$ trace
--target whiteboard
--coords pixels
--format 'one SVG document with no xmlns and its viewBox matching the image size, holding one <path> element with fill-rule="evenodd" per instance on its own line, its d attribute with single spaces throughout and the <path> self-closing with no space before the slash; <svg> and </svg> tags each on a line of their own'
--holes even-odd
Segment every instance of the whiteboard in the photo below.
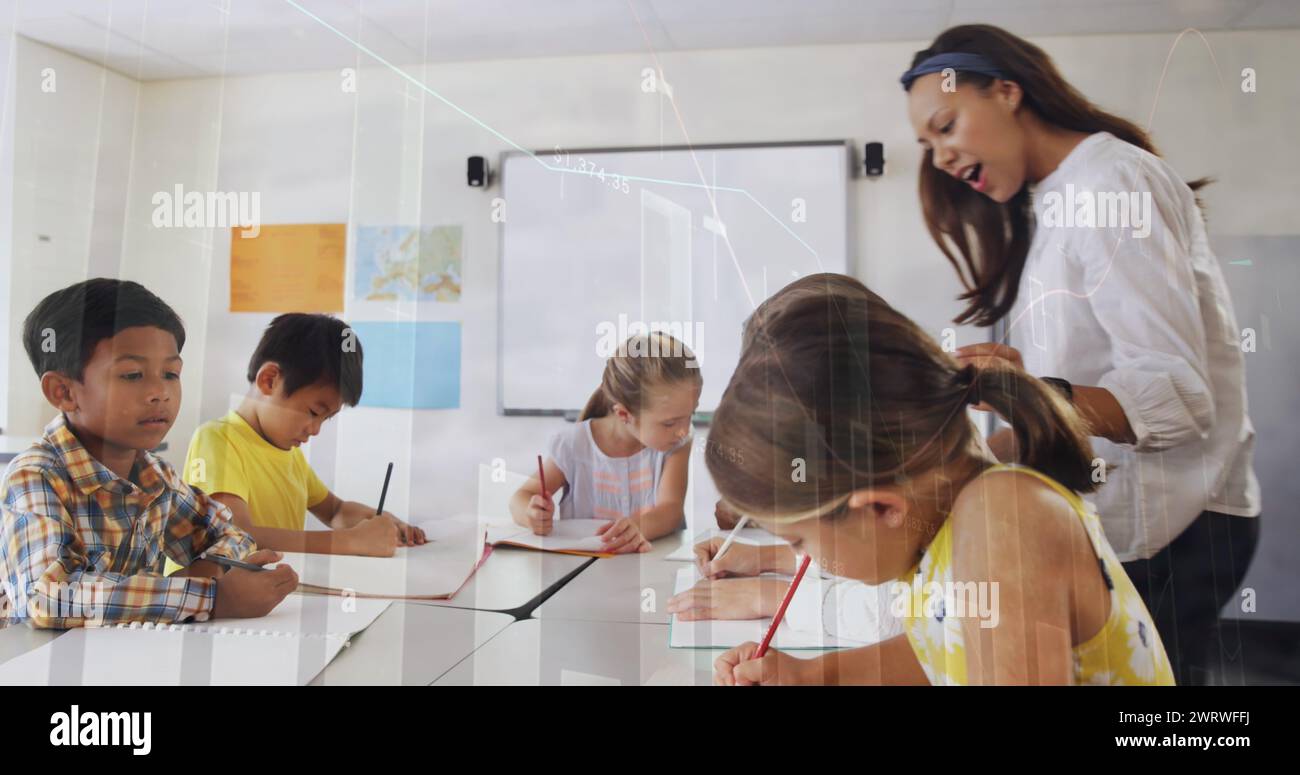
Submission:
<svg viewBox="0 0 1300 775">
<path fill-rule="evenodd" d="M 742 324 L 757 304 L 797 277 L 822 271 L 848 272 L 848 188 L 851 154 L 846 141 L 765 145 L 506 153 L 501 163 L 502 200 L 499 285 L 499 411 L 504 414 L 569 414 L 579 411 L 599 384 L 610 342 L 645 329 L 670 331 L 690 347 L 698 359 L 705 379 L 698 412 L 713 412 L 737 362 Z"/>
</svg>

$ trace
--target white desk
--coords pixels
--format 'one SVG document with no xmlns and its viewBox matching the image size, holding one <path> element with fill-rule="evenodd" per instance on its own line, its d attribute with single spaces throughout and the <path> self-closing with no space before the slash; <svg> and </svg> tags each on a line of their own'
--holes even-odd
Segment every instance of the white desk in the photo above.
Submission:
<svg viewBox="0 0 1300 775">
<path fill-rule="evenodd" d="M 433 685 L 711 685 L 714 660 L 719 652 L 669 649 L 667 625 L 551 619 L 528 619 L 512 624 L 437 680 Z"/>
<path fill-rule="evenodd" d="M 475 611 L 395 602 L 364 631 L 353 636 L 348 646 L 312 681 L 310 685 L 428 685 L 514 622 L 513 617 L 503 613 Z"/>
<path fill-rule="evenodd" d="M 596 621 L 667 624 L 671 616 L 664 610 L 672 594 L 677 571 L 690 563 L 662 559 L 679 548 L 685 531 L 657 539 L 651 552 L 599 559 L 564 586 L 533 612 L 532 617 L 542 619 L 566 619 Z"/>
<path fill-rule="evenodd" d="M 590 561 L 589 557 L 542 552 L 511 547 L 496 547 L 463 588 L 450 600 L 424 601 L 410 601 L 418 604 L 490 611 L 502 611 L 513 610 L 528 603 L 552 585 Z"/>
</svg>

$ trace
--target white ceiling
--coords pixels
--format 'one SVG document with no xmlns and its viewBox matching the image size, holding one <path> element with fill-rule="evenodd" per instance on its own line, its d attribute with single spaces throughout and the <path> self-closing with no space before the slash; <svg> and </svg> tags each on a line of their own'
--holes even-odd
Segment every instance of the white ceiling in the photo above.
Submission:
<svg viewBox="0 0 1300 775">
<path fill-rule="evenodd" d="M 10 21 L 18 33 L 142 80 L 253 74 L 374 64 L 372 53 L 394 64 L 677 50 L 850 43 L 893 40 L 926 40 L 953 23 L 992 23 L 1026 36 L 1155 32 L 1300 27 L 1300 3 L 1295 0 L 0 0 L 0 25 Z"/>
</svg>

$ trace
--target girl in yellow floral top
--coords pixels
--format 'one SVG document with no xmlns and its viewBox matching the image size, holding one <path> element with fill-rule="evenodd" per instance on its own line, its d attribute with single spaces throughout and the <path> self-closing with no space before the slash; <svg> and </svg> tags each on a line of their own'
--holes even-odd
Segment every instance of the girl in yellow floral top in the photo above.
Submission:
<svg viewBox="0 0 1300 775">
<path fill-rule="evenodd" d="M 762 659 L 752 659 L 757 645 L 748 642 L 721 655 L 714 666 L 719 684 L 797 683 L 992 684 L 1173 684 L 1172 671 L 1152 620 L 1100 529 L 1098 520 L 1076 493 L 1094 490 L 1092 457 L 1085 430 L 1072 408 L 1050 387 L 1010 366 L 960 367 L 915 325 L 854 279 L 839 275 L 816 275 L 794 282 L 759 307 L 747 325 L 741 359 L 713 419 L 706 451 L 707 465 L 727 505 L 785 538 L 831 573 L 871 584 L 889 584 L 892 612 L 903 619 L 905 634 L 868 646 L 804 660 L 770 649 Z M 1024 466 L 999 466 L 987 455 L 965 411 L 970 404 L 982 404 L 1010 420 Z"/>
</svg>

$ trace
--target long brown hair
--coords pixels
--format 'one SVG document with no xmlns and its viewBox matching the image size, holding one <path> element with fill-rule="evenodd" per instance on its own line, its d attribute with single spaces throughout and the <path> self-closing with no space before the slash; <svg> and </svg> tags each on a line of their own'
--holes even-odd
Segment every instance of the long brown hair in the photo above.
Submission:
<svg viewBox="0 0 1300 775">
<path fill-rule="evenodd" d="M 953 322 L 988 326 L 1005 316 L 1014 305 L 1034 228 L 1034 218 L 1027 186 L 1005 203 L 998 203 L 932 165 L 932 150 L 925 150 L 919 173 L 919 193 L 928 230 L 961 279 L 966 291 L 958 297 L 968 306 Z M 960 25 L 942 32 L 929 47 L 914 54 L 911 68 L 939 53 L 971 53 L 985 56 L 1023 90 L 1023 105 L 1049 124 L 1089 134 L 1104 131 L 1153 154 L 1159 155 L 1147 132 L 1134 123 L 1098 108 L 1065 80 L 1044 50 L 1009 32 L 991 25 Z M 985 74 L 957 71 L 957 84 L 969 83 L 984 91 L 996 80 Z M 1194 192 L 1210 182 L 1207 178 L 1188 183 Z"/>
<path fill-rule="evenodd" d="M 615 403 L 621 404 L 634 415 L 639 415 L 648 400 L 651 391 L 683 383 L 702 385 L 702 377 L 697 359 L 690 349 L 673 336 L 663 332 L 652 332 L 648 334 L 630 336 L 606 362 L 600 385 L 593 393 L 579 416 L 579 420 L 595 419 L 609 414 Z"/>
<path fill-rule="evenodd" d="M 738 511 L 781 521 L 819 516 L 844 503 L 853 490 L 898 483 L 953 462 L 970 447 L 976 430 L 965 414 L 969 401 L 982 400 L 1011 422 L 1023 462 L 1078 492 L 1092 492 L 1091 450 L 1081 419 L 1054 390 L 1014 367 L 961 367 L 916 325 L 855 279 L 842 275 L 818 274 L 794 282 L 760 305 L 746 324 L 745 343 L 739 363 L 715 413 L 704 456 L 720 494 Z M 799 461 L 804 461 L 804 482 L 791 474 Z"/>
</svg>

